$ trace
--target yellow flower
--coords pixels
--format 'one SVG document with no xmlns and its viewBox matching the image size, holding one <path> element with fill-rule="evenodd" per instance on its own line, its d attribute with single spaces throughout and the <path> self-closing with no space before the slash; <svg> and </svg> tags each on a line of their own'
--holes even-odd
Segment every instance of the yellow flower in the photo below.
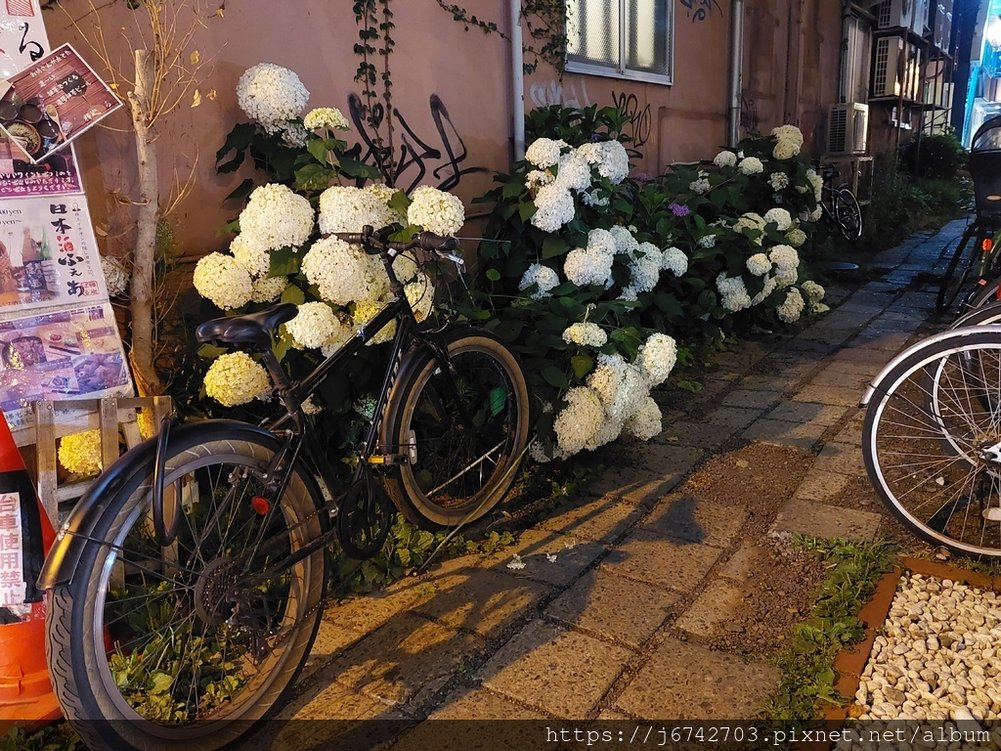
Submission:
<svg viewBox="0 0 1001 751">
<path fill-rule="evenodd" d="M 101 453 L 101 437 L 100 430 L 95 429 L 65 436 L 60 441 L 58 453 L 58 458 L 63 467 L 75 474 L 83 476 L 92 476 L 98 474 L 103 468 Z"/>
<path fill-rule="evenodd" d="M 244 352 L 235 352 L 221 355 L 212 363 L 205 376 L 204 382 L 206 394 L 228 407 L 244 404 L 261 397 L 267 392 L 270 384 L 266 371 L 263 367 Z"/>
</svg>

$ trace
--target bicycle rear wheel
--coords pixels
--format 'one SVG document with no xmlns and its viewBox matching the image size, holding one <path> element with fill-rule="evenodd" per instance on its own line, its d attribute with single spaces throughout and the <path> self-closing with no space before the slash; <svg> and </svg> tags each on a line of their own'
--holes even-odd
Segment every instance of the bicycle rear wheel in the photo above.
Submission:
<svg viewBox="0 0 1001 751">
<path fill-rule="evenodd" d="M 944 273 L 936 301 L 937 310 L 942 311 L 951 307 L 965 284 L 973 265 L 973 252 L 967 253 L 973 239 L 977 234 L 977 226 L 974 222 L 967 229 L 962 236 Z M 962 267 L 957 274 L 960 265 Z"/>
<path fill-rule="evenodd" d="M 71 582 L 53 590 L 49 605 L 47 649 L 53 684 L 66 716 L 93 749 L 143 748 L 170 751 L 213 751 L 234 741 L 283 702 L 308 653 L 320 621 L 326 582 L 326 560 L 322 549 L 287 567 L 277 564 L 323 532 L 311 479 L 296 469 L 282 498 L 274 499 L 264 479 L 278 442 L 242 431 L 228 434 L 216 428 L 194 435 L 187 446 L 167 445 L 164 503 L 165 517 L 177 521 L 176 538 L 165 546 L 156 540 L 150 511 L 152 460 L 139 466 L 120 465 L 124 480 L 93 529 L 83 531 L 90 539 Z"/>
<path fill-rule="evenodd" d="M 833 196 L 834 214 L 839 230 L 844 238 L 852 243 L 861 238 L 863 228 L 861 208 L 854 194 L 849 187 L 844 185 L 837 188 Z"/>
<path fill-rule="evenodd" d="M 383 426 L 383 442 L 392 452 L 405 454 L 410 460 L 387 476 L 387 491 L 400 510 L 414 523 L 429 528 L 447 527 L 478 520 L 499 503 L 511 488 L 527 442 L 529 427 L 529 400 L 526 382 L 516 358 L 501 342 L 485 332 L 456 331 L 446 344 L 453 374 L 442 373 L 430 352 L 422 349 L 417 356 L 421 358 L 394 385 Z"/>
<path fill-rule="evenodd" d="M 991 326 L 961 329 L 916 348 L 874 385 L 875 393 L 866 410 L 863 431 L 863 454 L 869 479 L 883 502 L 906 527 L 934 545 L 942 545 L 957 553 L 980 557 L 1001 557 L 1001 421 L 1001 328 Z"/>
</svg>

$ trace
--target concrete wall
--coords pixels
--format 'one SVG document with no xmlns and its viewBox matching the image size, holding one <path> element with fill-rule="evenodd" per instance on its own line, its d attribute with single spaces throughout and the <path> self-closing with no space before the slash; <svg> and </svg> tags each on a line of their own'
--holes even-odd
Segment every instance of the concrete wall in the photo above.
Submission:
<svg viewBox="0 0 1001 751">
<path fill-rule="evenodd" d="M 236 206 L 224 206 L 223 197 L 249 173 L 219 176 L 214 171 L 215 153 L 234 124 L 245 119 L 236 104 L 235 83 L 245 68 L 265 60 L 295 69 L 311 93 L 309 107 L 334 105 L 347 114 L 347 95 L 359 89 L 353 78 L 359 60 L 351 51 L 358 34 L 348 3 L 325 0 L 297 0 L 284 6 L 245 1 L 226 5 L 224 17 L 206 17 L 195 45 L 209 62 L 202 75 L 200 107 L 182 106 L 164 126 L 157 147 L 162 160 L 162 186 L 169 191 L 177 174 L 183 179 L 195 168 L 191 193 L 172 218 L 181 252 L 198 256 L 221 246 L 216 230 L 236 213 Z M 412 161 L 397 182 L 403 187 L 417 181 L 436 184 L 461 170 L 456 192 L 467 202 L 490 186 L 489 170 L 507 168 L 511 151 L 509 46 L 499 35 L 465 30 L 431 0 L 394 2 L 397 47 L 392 59 L 395 105 L 407 128 L 397 127 L 396 150 L 406 149 Z M 526 80 L 526 104 L 624 105 L 634 116 L 630 127 L 645 155 L 635 170 L 655 175 L 672 162 L 711 158 L 726 139 L 727 83 L 730 0 L 688 2 L 675 1 L 674 82 L 671 86 L 568 73 L 561 82 L 545 64 Z M 801 126 L 808 138 L 821 131 L 824 109 L 835 100 L 840 39 L 839 4 L 830 0 L 756 0 L 746 3 L 745 99 L 749 106 L 745 125 L 764 131 L 789 120 Z M 105 129 L 84 136 L 79 146 L 94 218 L 112 249 L 131 243 L 132 212 L 122 197 L 134 194 L 135 172 L 129 135 Z M 120 44 L 117 29 L 133 27 L 136 17 L 120 3 L 108 3 L 99 11 L 109 44 Z M 92 61 L 85 43 L 59 10 L 45 16 L 52 44 L 71 41 Z M 469 12 L 507 28 L 506 0 L 466 0 Z M 444 109 L 437 123 L 432 114 L 431 95 L 439 97 Z M 127 120 L 121 112 L 108 124 L 121 129 Z"/>
</svg>

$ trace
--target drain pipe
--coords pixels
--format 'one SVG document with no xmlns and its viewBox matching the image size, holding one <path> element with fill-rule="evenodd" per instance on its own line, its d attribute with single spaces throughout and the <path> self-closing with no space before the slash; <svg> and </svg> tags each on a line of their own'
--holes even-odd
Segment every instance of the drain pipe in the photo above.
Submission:
<svg viewBox="0 0 1001 751">
<path fill-rule="evenodd" d="M 731 17 L 729 71 L 728 145 L 732 147 L 736 146 L 740 139 L 741 95 L 742 87 L 743 41 L 744 11 L 744 0 L 733 0 Z"/>
<path fill-rule="evenodd" d="M 515 161 L 523 158 L 525 153 L 525 122 L 523 48 L 521 17 L 521 0 L 509 0 L 510 20 L 511 64 L 512 84 L 513 149 Z"/>
</svg>

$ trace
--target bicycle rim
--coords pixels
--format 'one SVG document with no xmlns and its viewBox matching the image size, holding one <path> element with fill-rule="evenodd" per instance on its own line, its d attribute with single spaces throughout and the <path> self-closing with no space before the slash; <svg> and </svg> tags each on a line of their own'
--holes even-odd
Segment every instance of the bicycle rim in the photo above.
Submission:
<svg viewBox="0 0 1001 751">
<path fill-rule="evenodd" d="M 853 193 L 845 187 L 837 190 L 834 196 L 834 214 L 839 229 L 846 240 L 853 241 L 858 240 L 862 233 L 862 219 L 860 207 Z"/>
<path fill-rule="evenodd" d="M 1001 464 L 987 457 L 1001 439 L 1001 331 L 945 341 L 916 353 L 876 386 L 878 393 L 867 409 L 863 446 L 867 469 L 874 487 L 896 516 L 926 540 L 972 556 L 1001 556 Z"/>
<path fill-rule="evenodd" d="M 110 550 L 99 564 L 92 619 L 93 633 L 105 637 L 106 659 L 98 659 L 97 674 L 120 718 L 140 721 L 151 736 L 197 738 L 217 732 L 220 725 L 255 721 L 269 709 L 305 658 L 301 645 L 311 640 L 322 603 L 324 568 L 322 551 L 271 574 L 265 573 L 318 532 L 319 526 L 311 500 L 297 477 L 280 501 L 274 501 L 263 479 L 271 454 L 224 453 L 233 443 L 219 441 L 217 449 L 172 469 L 165 477 L 165 515 L 179 514 L 177 537 L 167 549 L 154 542 L 146 484 L 128 501 L 109 531 Z"/>
</svg>

